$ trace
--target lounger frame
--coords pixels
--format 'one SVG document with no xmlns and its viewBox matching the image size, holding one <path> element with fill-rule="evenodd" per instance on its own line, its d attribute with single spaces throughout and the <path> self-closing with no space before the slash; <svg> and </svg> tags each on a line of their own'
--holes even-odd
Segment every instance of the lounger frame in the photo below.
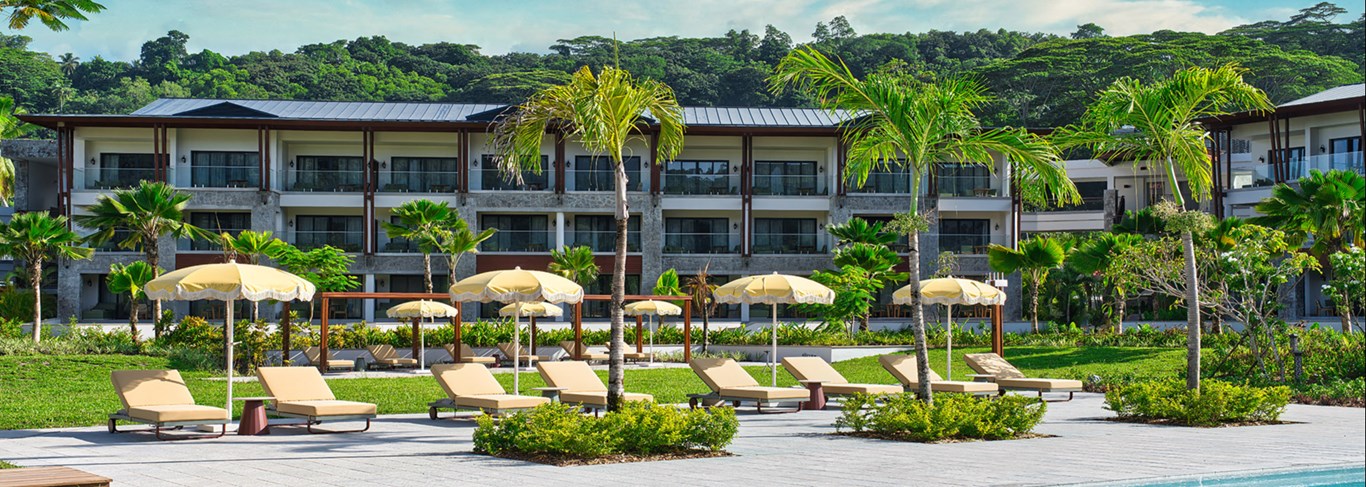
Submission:
<svg viewBox="0 0 1366 487">
<path fill-rule="evenodd" d="M 229 421 L 202 421 L 152 422 L 132 417 L 122 411 L 111 413 L 108 420 L 108 432 L 113 433 L 126 433 L 138 430 L 127 430 L 121 431 L 117 429 L 117 421 L 124 421 L 150 425 L 157 439 L 163 441 L 218 438 L 226 435 L 226 427 Z M 203 425 L 217 425 L 222 426 L 217 434 L 197 435 L 177 435 L 169 436 L 162 433 L 163 428 L 170 428 L 176 430 L 181 430 L 186 426 L 200 426 Z"/>
<path fill-rule="evenodd" d="M 1055 391 L 1050 388 L 1032 388 L 1010 387 L 997 385 L 1000 389 L 999 395 L 1003 396 L 1009 391 L 1033 391 L 1037 392 L 1037 397 L 1044 402 L 1068 402 L 1074 399 L 1074 395 L 1077 390 L 1073 389 Z M 1043 396 L 1045 392 L 1055 392 L 1060 393 L 1065 392 L 1068 394 L 1066 399 L 1047 399 Z"/>
<path fill-rule="evenodd" d="M 371 421 L 378 416 L 372 414 L 356 415 L 314 416 L 282 412 L 278 411 L 273 405 L 267 405 L 266 410 L 268 414 L 280 417 L 303 419 L 303 423 L 306 427 L 307 431 L 312 434 L 329 434 L 366 432 L 371 426 Z M 324 419 L 329 422 L 342 421 L 358 421 L 363 419 L 365 422 L 365 427 L 361 429 L 347 430 L 333 430 L 317 429 L 312 426 L 324 423 Z M 277 422 L 276 425 L 286 425 Z"/>
<path fill-rule="evenodd" d="M 511 412 L 527 410 L 532 408 L 510 408 L 504 409 L 484 408 L 456 405 L 450 397 L 428 403 L 429 418 L 433 420 L 443 419 L 438 416 L 439 410 L 444 409 L 450 409 L 457 413 L 460 411 L 471 411 L 480 412 L 493 416 L 503 416 Z M 460 416 L 453 416 L 450 418 L 457 418 Z"/>
<path fill-rule="evenodd" d="M 744 403 L 754 403 L 758 414 L 774 414 L 798 412 L 809 399 L 783 399 L 768 401 L 757 399 L 722 395 L 720 392 L 713 391 L 705 394 L 688 394 L 690 408 L 695 409 L 699 407 L 708 408 L 703 402 L 708 401 L 716 401 L 729 402 L 737 409 Z M 792 410 L 785 410 L 764 412 L 763 408 L 767 405 L 771 408 L 786 403 L 796 403 Z"/>
</svg>

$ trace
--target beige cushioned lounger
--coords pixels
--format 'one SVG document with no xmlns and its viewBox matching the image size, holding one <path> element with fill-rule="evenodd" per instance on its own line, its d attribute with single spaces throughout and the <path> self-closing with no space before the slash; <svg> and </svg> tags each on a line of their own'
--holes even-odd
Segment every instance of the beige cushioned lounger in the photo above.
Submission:
<svg viewBox="0 0 1366 487">
<path fill-rule="evenodd" d="M 1028 378 L 1021 372 L 1003 358 L 994 353 L 981 353 L 964 355 L 965 362 L 978 373 L 993 376 L 995 382 L 1000 388 L 1010 390 L 1024 390 L 1037 391 L 1041 397 L 1043 392 L 1069 392 L 1069 401 L 1072 393 L 1083 390 L 1083 383 L 1078 380 L 1036 378 Z"/>
<path fill-rule="evenodd" d="M 398 366 L 415 367 L 418 365 L 418 360 L 411 358 L 400 358 L 392 345 L 385 344 L 367 346 L 367 349 L 375 360 L 377 364 L 392 367 Z"/>
<path fill-rule="evenodd" d="M 842 375 L 823 359 L 819 357 L 786 357 L 782 359 L 782 366 L 790 373 L 799 380 L 817 380 L 822 381 L 822 388 L 827 396 L 836 395 L 851 395 L 856 393 L 879 394 L 893 394 L 902 392 L 902 388 L 896 385 L 884 384 L 851 384 Z"/>
<path fill-rule="evenodd" d="M 321 363 L 321 354 L 320 347 L 315 346 L 306 348 L 304 353 L 310 364 L 315 365 Z M 328 369 L 336 369 L 334 368 L 348 369 L 353 368 L 354 364 L 352 361 L 329 359 L 325 362 Z"/>
<path fill-rule="evenodd" d="M 207 424 L 226 424 L 230 420 L 228 411 L 222 408 L 197 405 L 178 370 L 124 370 L 111 372 L 111 380 L 124 409 L 109 416 L 109 432 L 116 433 L 116 420 L 123 420 L 153 424 L 158 439 L 169 439 L 161 435 L 160 428 L 167 426 L 181 426 Z M 223 436 L 221 432 L 210 437 Z"/>
<path fill-rule="evenodd" d="M 883 355 L 878 358 L 880 364 L 900 382 L 906 390 L 914 392 L 919 383 L 918 367 L 915 356 L 898 354 L 894 355 Z M 1000 392 L 997 384 L 986 382 L 945 381 L 932 368 L 928 372 L 932 391 L 975 394 L 995 394 Z"/>
<path fill-rule="evenodd" d="M 468 344 L 461 343 L 461 357 L 458 363 L 465 363 L 488 364 L 496 362 L 496 358 L 491 356 L 478 356 Z M 455 358 L 455 347 L 451 344 L 447 344 L 443 346 L 453 362 L 457 362 Z"/>
<path fill-rule="evenodd" d="M 598 407 L 606 407 L 607 388 L 600 379 L 586 363 L 579 361 L 565 361 L 561 362 L 544 362 L 536 364 L 537 370 L 548 386 L 564 388 L 560 395 L 560 401 L 567 403 L 576 403 Z M 627 392 L 622 397 L 627 401 L 653 401 L 653 395 Z"/>
<path fill-rule="evenodd" d="M 508 394 L 487 368 L 480 364 L 443 364 L 434 366 L 430 369 L 438 383 L 450 398 L 429 403 L 429 417 L 436 419 L 436 411 L 443 408 L 458 409 L 475 409 L 497 414 L 512 410 L 532 408 L 550 402 L 549 398 Z"/>
<path fill-rule="evenodd" d="M 337 400 L 317 369 L 313 367 L 258 367 L 257 372 L 258 378 L 267 396 L 274 397 L 274 411 L 281 415 L 307 418 L 309 427 L 312 433 L 312 424 L 319 423 L 324 420 L 365 419 L 368 430 L 370 421 L 377 414 L 377 405 L 370 403 Z"/>
<path fill-rule="evenodd" d="M 541 356 L 532 354 L 525 346 L 518 344 L 518 348 L 514 348 L 513 344 L 508 342 L 497 343 L 497 348 L 503 353 L 507 361 L 510 362 L 513 360 L 513 351 L 519 351 L 519 360 L 524 363 L 529 364 L 536 361 L 546 361 L 553 360 L 553 357 L 547 356 Z"/>
<path fill-rule="evenodd" d="M 605 361 L 609 359 L 608 354 L 602 353 L 597 353 L 589 352 L 586 345 L 581 347 L 581 353 L 578 360 L 595 361 Z M 559 345 L 565 350 L 568 355 L 568 359 L 575 360 L 574 349 L 574 341 L 562 341 Z"/>
<path fill-rule="evenodd" d="M 690 366 L 693 370 L 721 400 L 740 400 L 766 402 L 801 402 L 810 399 L 810 392 L 805 389 L 762 386 L 733 360 L 725 358 L 699 358 L 691 360 Z"/>
</svg>

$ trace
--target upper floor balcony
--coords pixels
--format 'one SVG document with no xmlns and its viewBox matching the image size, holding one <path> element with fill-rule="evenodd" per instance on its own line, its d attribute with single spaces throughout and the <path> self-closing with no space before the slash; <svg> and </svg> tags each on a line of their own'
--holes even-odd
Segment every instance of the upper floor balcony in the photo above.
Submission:
<svg viewBox="0 0 1366 487">
<path fill-rule="evenodd" d="M 124 189 L 135 187 L 142 181 L 156 181 L 155 170 L 151 168 L 131 167 L 127 168 L 117 167 L 99 167 L 97 168 L 87 168 L 84 172 L 84 188 L 95 190 Z"/>
<path fill-rule="evenodd" d="M 553 232 L 549 230 L 538 230 L 500 229 L 489 238 L 480 244 L 480 250 L 486 252 L 508 252 L 541 253 L 548 252 L 553 246 L 555 239 Z"/>
<path fill-rule="evenodd" d="M 288 172 L 284 187 L 284 191 L 315 192 L 358 192 L 362 190 L 364 178 L 364 172 L 359 169 L 341 169 L 339 170 L 293 170 Z"/>
<path fill-rule="evenodd" d="M 259 167 L 255 166 L 221 165 L 201 165 L 197 164 L 190 167 L 190 183 L 192 188 L 260 188 L 261 174 Z"/>
<path fill-rule="evenodd" d="M 848 192 L 852 194 L 901 194 L 908 195 L 912 193 L 910 171 L 891 169 L 889 170 L 875 170 L 870 172 L 864 184 L 860 187 L 852 182 L 848 183 Z"/>
<path fill-rule="evenodd" d="M 812 196 L 827 195 L 829 190 L 822 185 L 819 177 L 813 174 L 809 175 L 761 175 L 757 174 L 753 176 L 754 182 L 754 195 Z"/>
</svg>

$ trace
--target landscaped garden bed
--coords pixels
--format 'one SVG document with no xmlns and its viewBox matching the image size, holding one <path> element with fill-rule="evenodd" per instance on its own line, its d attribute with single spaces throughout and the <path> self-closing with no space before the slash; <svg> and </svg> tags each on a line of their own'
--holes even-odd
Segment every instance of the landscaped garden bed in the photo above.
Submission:
<svg viewBox="0 0 1366 487">
<path fill-rule="evenodd" d="M 606 413 L 599 417 L 582 414 L 579 408 L 566 404 L 552 403 L 496 419 L 486 415 L 478 417 L 473 439 L 475 453 L 561 466 L 681 459 L 730 455 L 722 449 L 734 439 L 739 424 L 733 408 L 684 409 L 647 402 L 628 402 L 618 411 Z"/>
<path fill-rule="evenodd" d="M 961 394 L 936 394 L 932 403 L 921 401 L 912 393 L 891 395 L 857 395 L 845 401 L 842 415 L 835 423 L 840 435 L 901 441 L 932 443 L 986 440 L 1003 440 L 1041 437 L 1032 431 L 1042 420 L 1048 406 L 1037 398 L 1012 395 L 990 398 Z"/>
<path fill-rule="evenodd" d="M 1204 427 L 1259 425 L 1280 423 L 1279 418 L 1291 399 L 1291 389 L 1284 386 L 1259 387 L 1233 384 L 1219 381 L 1204 381 L 1199 391 L 1187 389 L 1184 382 L 1176 380 L 1142 382 L 1112 387 L 1105 395 L 1106 408 L 1117 413 L 1115 420 L 1120 421 Z"/>
</svg>

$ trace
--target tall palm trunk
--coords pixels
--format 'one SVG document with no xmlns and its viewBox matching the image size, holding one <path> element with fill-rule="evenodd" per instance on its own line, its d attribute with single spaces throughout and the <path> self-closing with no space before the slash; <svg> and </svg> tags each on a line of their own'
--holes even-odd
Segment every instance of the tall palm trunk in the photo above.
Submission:
<svg viewBox="0 0 1366 487">
<path fill-rule="evenodd" d="M 423 253 L 424 275 L 424 282 L 426 293 L 433 293 L 433 281 L 432 276 L 431 255 L 428 253 Z"/>
<path fill-rule="evenodd" d="M 702 307 L 702 331 L 701 350 L 704 354 L 708 352 L 709 340 L 709 313 L 705 304 Z"/>
<path fill-rule="evenodd" d="M 39 343 L 41 336 L 41 296 L 40 292 L 42 269 L 41 260 L 32 258 L 28 264 L 30 276 L 30 283 L 33 293 L 34 302 L 33 309 L 33 316 L 32 337 L 34 342 Z"/>
<path fill-rule="evenodd" d="M 1116 315 L 1114 330 L 1119 334 L 1123 334 L 1123 322 L 1126 304 L 1125 296 L 1122 293 L 1116 292 L 1115 297 L 1114 308 Z"/>
<path fill-rule="evenodd" d="M 1031 288 L 1031 327 L 1032 333 L 1039 334 L 1038 313 L 1039 289 L 1041 278 L 1037 273 L 1030 272 Z"/>
<path fill-rule="evenodd" d="M 1187 329 L 1188 333 L 1187 354 L 1187 388 L 1193 390 L 1199 390 L 1201 377 L 1200 364 L 1201 343 L 1200 306 L 1198 291 L 1198 280 L 1194 250 L 1193 236 L 1191 231 L 1183 231 L 1182 236 L 1182 241 L 1185 260 L 1185 268 L 1187 292 Z"/>
<path fill-rule="evenodd" d="M 628 181 L 619 153 L 614 161 L 616 209 L 616 243 L 613 270 L 610 314 L 611 318 L 610 333 L 608 390 L 607 402 L 608 411 L 615 411 L 620 408 L 624 389 L 624 321 L 623 316 L 624 294 L 624 284 L 629 213 L 626 192 Z"/>
<path fill-rule="evenodd" d="M 911 322 L 912 330 L 916 343 L 916 358 L 918 370 L 918 395 L 925 403 L 933 404 L 933 399 L 929 374 L 930 368 L 928 357 L 928 347 L 919 285 L 921 278 L 919 261 L 920 257 L 918 230 L 911 232 L 908 239 L 909 281 L 913 288 L 911 294 Z"/>
<path fill-rule="evenodd" d="M 137 300 L 133 299 L 131 302 L 130 318 L 129 319 L 130 332 L 134 343 L 138 343 L 139 337 L 137 326 L 139 315 L 139 308 Z"/>
<path fill-rule="evenodd" d="M 147 262 L 151 265 L 154 278 L 159 277 L 160 273 L 159 259 L 160 255 L 158 245 L 158 240 L 155 236 L 149 237 L 144 236 L 143 241 Z M 160 300 L 153 300 L 151 313 L 154 320 L 160 320 L 162 313 L 162 306 Z M 156 338 L 161 337 L 158 332 Z"/>
</svg>

